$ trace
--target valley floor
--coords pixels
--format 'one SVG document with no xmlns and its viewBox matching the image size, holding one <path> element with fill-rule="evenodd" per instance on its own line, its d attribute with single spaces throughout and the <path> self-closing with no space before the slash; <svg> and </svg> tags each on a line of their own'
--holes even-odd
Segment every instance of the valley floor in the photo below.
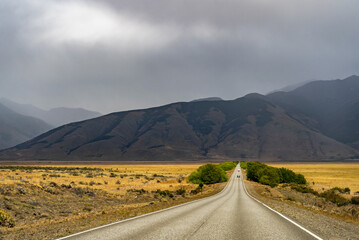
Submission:
<svg viewBox="0 0 359 240">
<path fill-rule="evenodd" d="M 108 223 L 132 217 L 212 195 L 222 190 L 226 183 L 216 184 L 212 186 L 204 186 L 202 193 L 196 184 L 187 183 L 186 178 L 191 172 L 197 169 L 199 165 L 178 164 L 174 165 L 88 165 L 74 166 L 62 165 L 0 166 L 0 209 L 11 215 L 15 221 L 15 227 L 11 228 L 0 226 L 0 239 L 52 239 Z"/>
</svg>

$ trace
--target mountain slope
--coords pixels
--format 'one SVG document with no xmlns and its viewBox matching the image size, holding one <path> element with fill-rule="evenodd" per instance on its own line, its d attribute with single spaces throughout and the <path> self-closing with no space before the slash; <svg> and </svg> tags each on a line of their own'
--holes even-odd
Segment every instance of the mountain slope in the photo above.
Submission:
<svg viewBox="0 0 359 240">
<path fill-rule="evenodd" d="M 95 112 L 80 108 L 63 108 L 65 107 L 58 108 L 54 108 L 47 111 L 34 106 L 30 104 L 20 104 L 12 101 L 5 98 L 1 98 L 0 103 L 12 110 L 20 114 L 37 118 L 42 120 L 55 127 L 59 126 L 73 122 L 80 121 L 97 117 L 101 116 L 101 113 Z"/>
<path fill-rule="evenodd" d="M 332 138 L 355 147 L 359 149 L 359 76 L 352 76 L 343 80 L 321 81 L 316 81 L 309 83 L 290 92 L 279 92 L 267 95 L 270 100 L 284 108 L 290 116 L 300 121 L 307 126 L 317 130 Z"/>
<path fill-rule="evenodd" d="M 21 143 L 30 139 L 34 137 L 51 129 L 51 126 L 50 126 L 41 120 L 31 117 L 26 116 L 16 113 L 8 108 L 1 104 L 0 105 L 0 149 L 11 147 L 17 144 Z"/>
<path fill-rule="evenodd" d="M 246 97 L 230 101 L 209 101 L 172 104 L 160 107 L 142 110 L 115 113 L 82 122 L 72 123 L 52 130 L 32 140 L 0 153 L 0 159 L 20 159 L 31 160 L 36 159 L 59 160 L 160 160 L 164 161 L 210 159 L 223 160 L 244 157 L 251 159 L 269 160 L 316 160 L 345 158 L 359 153 L 356 150 L 321 134 L 321 133 L 311 129 L 286 114 L 285 110 L 263 99 L 252 97 Z"/>
</svg>

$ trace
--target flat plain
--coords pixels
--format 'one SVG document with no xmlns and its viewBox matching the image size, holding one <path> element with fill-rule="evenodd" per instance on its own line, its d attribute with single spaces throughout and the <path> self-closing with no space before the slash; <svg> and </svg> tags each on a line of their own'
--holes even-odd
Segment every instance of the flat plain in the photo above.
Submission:
<svg viewBox="0 0 359 240">
<path fill-rule="evenodd" d="M 158 164 L 124 165 L 115 164 L 93 165 L 86 164 L 78 165 L 30 165 L 26 164 L 6 165 L 0 165 L 0 209 L 11 215 L 15 221 L 15 227 L 11 228 L 0 226 L 0 239 L 50 239 L 111 222 L 139 215 L 211 195 L 219 191 L 224 187 L 225 183 L 216 184 L 212 186 L 206 186 L 200 191 L 197 184 L 187 183 L 187 176 L 201 165 L 197 164 L 182 164 L 162 165 Z"/>
</svg>

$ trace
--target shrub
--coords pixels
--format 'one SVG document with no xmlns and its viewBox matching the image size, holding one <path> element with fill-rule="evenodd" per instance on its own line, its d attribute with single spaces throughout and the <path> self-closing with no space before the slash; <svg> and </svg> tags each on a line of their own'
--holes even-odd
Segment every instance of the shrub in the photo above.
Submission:
<svg viewBox="0 0 359 240">
<path fill-rule="evenodd" d="M 110 174 L 110 177 L 114 177 L 113 178 L 118 176 L 114 173 L 112 171 Z"/>
<path fill-rule="evenodd" d="M 326 200 L 330 201 L 338 206 L 343 206 L 349 204 L 349 200 L 337 194 L 334 190 L 330 189 L 320 194 L 320 196 L 325 198 Z"/>
<path fill-rule="evenodd" d="M 278 173 L 275 168 L 270 167 L 266 167 L 261 169 L 260 169 L 258 173 L 260 177 L 259 179 L 259 183 L 273 187 L 277 186 L 279 184 L 280 180 Z"/>
<path fill-rule="evenodd" d="M 46 186 L 45 188 L 44 186 L 44 191 L 48 192 L 49 193 L 54 195 L 59 194 L 59 191 L 56 189 L 52 187 L 48 186 Z"/>
<path fill-rule="evenodd" d="M 309 187 L 308 186 L 295 184 L 294 183 L 290 185 L 291 189 L 295 190 L 295 191 L 303 193 L 310 193 L 314 195 L 319 196 L 319 193 L 316 191 Z"/>
<path fill-rule="evenodd" d="M 57 178 L 58 177 L 62 177 L 60 175 L 56 174 L 50 174 L 49 177 L 53 177 Z"/>
<path fill-rule="evenodd" d="M 75 188 L 72 188 L 72 191 L 77 195 L 81 196 L 85 194 L 92 197 L 96 195 L 95 194 L 94 191 L 89 188 L 84 188 L 79 187 Z"/>
<path fill-rule="evenodd" d="M 91 173 L 89 173 L 84 177 L 89 178 L 93 178 L 95 176 Z"/>
<path fill-rule="evenodd" d="M 242 161 L 241 160 L 240 165 L 241 168 L 246 170 L 247 168 L 247 163 Z"/>
<path fill-rule="evenodd" d="M 62 184 L 61 187 L 69 189 L 73 187 L 69 184 L 70 185 Z"/>
<path fill-rule="evenodd" d="M 330 190 L 335 191 L 336 191 L 340 193 L 350 194 L 350 188 L 346 187 L 346 188 L 335 187 Z"/>
<path fill-rule="evenodd" d="M 186 193 L 185 189 L 178 189 L 177 191 L 176 189 L 176 194 L 179 195 L 184 195 Z"/>
<path fill-rule="evenodd" d="M 280 179 L 280 183 L 293 183 L 302 184 L 306 184 L 306 180 L 302 174 L 297 174 L 295 173 L 291 170 L 284 168 L 279 168 L 277 169 Z"/>
<path fill-rule="evenodd" d="M 359 205 L 359 197 L 357 196 L 351 198 L 351 203 L 354 204 Z"/>
<path fill-rule="evenodd" d="M 198 187 L 197 188 L 193 190 L 192 189 L 190 193 L 194 195 L 199 194 L 197 193 L 201 192 L 201 189 L 202 188 Z"/>
<path fill-rule="evenodd" d="M 225 171 L 229 171 L 235 168 L 237 164 L 236 162 L 223 162 L 225 163 L 221 163 L 217 165 Z"/>
<path fill-rule="evenodd" d="M 142 194 L 147 193 L 149 192 L 143 189 L 130 189 L 126 191 L 128 192 L 132 192 L 137 193 L 141 195 Z"/>
<path fill-rule="evenodd" d="M 228 180 L 228 178 L 224 170 L 218 166 L 210 163 L 208 163 L 198 168 L 196 172 L 191 173 L 191 174 L 188 179 L 190 183 L 191 182 L 197 184 L 203 183 L 204 184 L 212 184 L 217 183 L 224 182 Z"/>
<path fill-rule="evenodd" d="M 175 196 L 168 190 L 161 191 L 160 189 L 156 189 L 158 190 L 154 193 L 156 193 L 162 196 L 167 196 L 171 198 L 172 198 Z"/>
<path fill-rule="evenodd" d="M 26 190 L 25 189 L 21 187 L 17 187 L 18 192 L 21 194 L 26 194 Z"/>
<path fill-rule="evenodd" d="M 291 170 L 284 168 L 276 168 L 268 166 L 262 163 L 256 162 L 248 162 L 245 166 L 247 170 L 247 179 L 267 185 L 269 185 L 272 187 L 276 186 L 280 183 L 287 183 L 306 184 L 307 182 L 305 178 L 302 174 L 296 174 Z"/>
<path fill-rule="evenodd" d="M 1 209 L 0 210 L 0 226 L 3 226 L 11 228 L 15 226 L 15 221 L 13 217 L 8 213 Z"/>
<path fill-rule="evenodd" d="M 198 171 L 194 171 L 196 172 L 192 172 L 189 177 L 188 180 L 188 181 L 196 184 L 200 184 L 201 183 L 200 174 Z"/>
</svg>

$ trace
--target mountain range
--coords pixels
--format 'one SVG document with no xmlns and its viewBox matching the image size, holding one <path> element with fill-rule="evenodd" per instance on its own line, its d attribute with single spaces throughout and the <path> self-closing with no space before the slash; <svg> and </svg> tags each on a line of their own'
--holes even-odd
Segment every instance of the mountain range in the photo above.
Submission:
<svg viewBox="0 0 359 240">
<path fill-rule="evenodd" d="M 94 160 L 128 161 L 221 160 L 229 160 L 246 159 L 266 161 L 319 161 L 351 159 L 359 157 L 359 76 L 352 76 L 343 80 L 321 81 L 314 81 L 287 92 L 282 91 L 264 95 L 254 93 L 231 101 L 217 99 L 189 102 L 181 102 L 153 108 L 113 113 L 93 119 L 67 124 L 51 130 L 31 140 L 0 152 L 0 159 L 7 160 L 75 160 L 79 161 Z"/>
<path fill-rule="evenodd" d="M 53 108 L 49 110 L 44 110 L 30 104 L 20 104 L 5 98 L 1 98 L 0 103 L 12 110 L 20 114 L 40 119 L 46 122 L 51 126 L 56 127 L 69 123 L 84 120 L 101 116 L 102 114 L 98 112 L 92 111 L 87 110 L 82 108 L 69 108 L 63 107 Z"/>
<path fill-rule="evenodd" d="M 51 129 L 51 126 L 45 122 L 39 119 L 28 116 L 23 115 L 15 112 L 0 103 L 0 149 L 11 147 L 28 140 L 34 137 Z"/>
<path fill-rule="evenodd" d="M 20 104 L 2 97 L 0 100 L 0 149 L 8 148 L 29 140 L 53 128 L 69 123 L 97 117 L 101 115 L 100 113 L 78 108 L 55 108 L 47 111 L 29 104 Z"/>
</svg>

